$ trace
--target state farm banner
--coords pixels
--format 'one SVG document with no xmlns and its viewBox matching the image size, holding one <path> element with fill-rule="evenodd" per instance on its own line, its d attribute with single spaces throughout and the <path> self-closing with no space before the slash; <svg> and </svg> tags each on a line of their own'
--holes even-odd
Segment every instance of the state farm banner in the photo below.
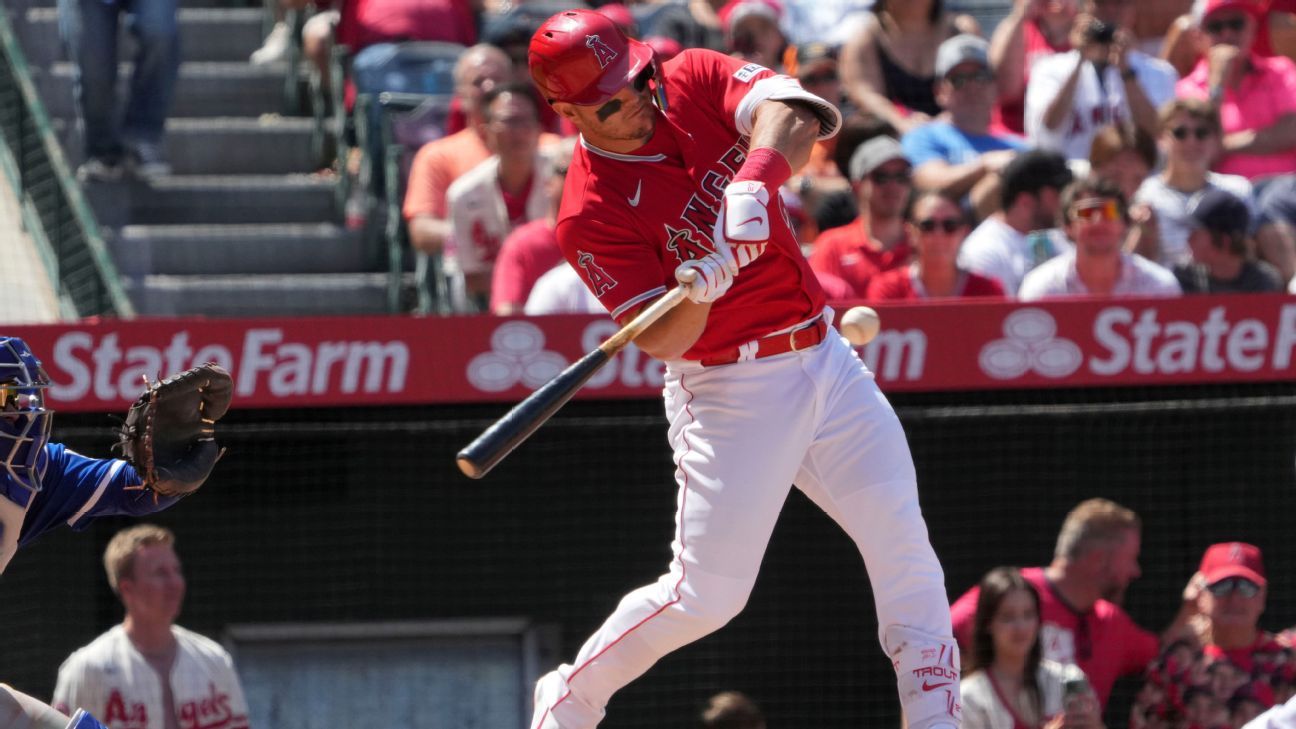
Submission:
<svg viewBox="0 0 1296 729">
<path fill-rule="evenodd" d="M 7 327 L 1 333 L 27 339 L 55 382 L 49 394 L 53 407 L 65 411 L 116 411 L 140 393 L 142 377 L 176 372 L 210 360 L 232 371 L 237 407 L 281 407 L 517 401 L 616 331 L 607 317 L 577 315 L 531 318 L 461 317 L 373 317 L 219 320 L 189 319 L 107 320 L 55 326 Z M 1203 296 L 1177 299 L 1094 299 L 1033 304 L 972 302 L 879 306 L 883 331 L 860 352 L 886 392 L 1292 380 L 1292 361 L 1296 348 L 1296 296 Z M 588 399 L 657 397 L 664 366 L 631 346 L 596 375 L 577 396 Z"/>
</svg>

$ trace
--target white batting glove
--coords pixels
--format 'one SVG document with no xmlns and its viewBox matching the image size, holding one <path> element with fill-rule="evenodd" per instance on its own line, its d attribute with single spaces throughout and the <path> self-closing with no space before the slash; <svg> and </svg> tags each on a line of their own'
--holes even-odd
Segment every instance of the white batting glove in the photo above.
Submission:
<svg viewBox="0 0 1296 729">
<path fill-rule="evenodd" d="M 712 253 L 702 258 L 686 261 L 675 270 L 676 280 L 687 287 L 687 298 L 696 303 L 710 303 L 722 296 L 733 284 L 735 264 L 732 270 L 721 253 Z"/>
<path fill-rule="evenodd" d="M 723 232 L 727 241 L 745 243 L 767 241 L 770 237 L 769 206 L 771 194 L 763 182 L 752 180 L 730 183 L 726 188 L 722 204 L 722 213 L 720 217 L 724 222 Z"/>
</svg>

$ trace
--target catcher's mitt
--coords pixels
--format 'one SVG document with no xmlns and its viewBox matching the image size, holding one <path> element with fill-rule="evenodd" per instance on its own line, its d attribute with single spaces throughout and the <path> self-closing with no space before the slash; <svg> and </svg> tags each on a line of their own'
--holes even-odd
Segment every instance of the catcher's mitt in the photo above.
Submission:
<svg viewBox="0 0 1296 729">
<path fill-rule="evenodd" d="M 151 385 L 131 406 L 118 433 L 118 447 L 124 457 L 137 471 L 143 480 L 142 486 L 164 496 L 185 496 L 198 489 L 208 477 L 223 451 L 214 440 L 214 424 L 227 412 L 232 396 L 233 384 L 227 370 L 209 362 Z"/>
</svg>

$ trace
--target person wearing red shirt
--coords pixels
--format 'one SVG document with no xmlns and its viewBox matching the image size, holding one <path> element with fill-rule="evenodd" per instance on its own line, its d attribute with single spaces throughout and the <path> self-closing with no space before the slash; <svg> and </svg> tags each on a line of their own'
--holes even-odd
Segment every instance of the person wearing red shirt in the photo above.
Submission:
<svg viewBox="0 0 1296 729">
<path fill-rule="evenodd" d="M 1024 136 L 1024 102 L 1031 69 L 1035 61 L 1047 56 L 1071 51 L 1070 33 L 1077 10 L 1077 0 L 1016 0 L 1011 11 L 996 27 L 990 41 L 989 58 L 994 71 L 998 97 L 994 107 L 991 125 L 993 131 L 1001 132 L 1005 131 Z"/>
<path fill-rule="evenodd" d="M 1004 288 L 998 281 L 961 269 L 957 264 L 958 251 L 969 230 L 966 218 L 957 202 L 936 193 L 925 193 L 911 205 L 907 226 L 916 251 L 915 261 L 908 266 L 891 270 L 874 277 L 870 282 L 866 294 L 868 300 L 911 300 L 950 297 L 1004 297 Z"/>
<path fill-rule="evenodd" d="M 521 313 L 534 286 L 541 276 L 557 265 L 566 265 L 554 229 L 566 174 L 574 148 L 574 139 L 565 139 L 549 146 L 545 151 L 550 159 L 551 173 L 544 182 L 546 195 L 551 202 L 549 215 L 544 218 L 531 221 L 517 228 L 504 240 L 494 267 L 490 293 L 490 313 L 501 316 Z"/>
<path fill-rule="evenodd" d="M 904 210 L 912 190 L 912 167 L 905 157 L 898 141 L 888 136 L 877 136 L 860 145 L 851 156 L 849 171 L 860 212 L 857 218 L 846 225 L 824 231 L 815 240 L 809 257 L 810 265 L 818 275 L 826 274 L 849 283 L 856 298 L 864 298 L 870 279 L 878 274 L 907 264 L 912 256 L 911 242 L 904 223 Z"/>
<path fill-rule="evenodd" d="M 1067 516 L 1059 533 L 1053 561 L 1046 567 L 1022 568 L 1022 576 L 1036 588 L 1041 600 L 1042 657 L 1064 664 L 1074 664 L 1084 671 L 1101 705 L 1105 706 L 1117 677 L 1140 673 L 1159 652 L 1159 637 L 1136 625 L 1120 606 L 1128 585 L 1142 574 L 1138 562 L 1142 522 L 1134 512 L 1106 499 L 1090 499 L 1078 505 Z M 958 598 L 951 609 L 955 635 L 966 651 L 970 643 L 978 593 L 975 587 Z M 1184 610 L 1166 633 L 1170 636 L 1186 622 L 1190 611 Z"/>
<path fill-rule="evenodd" d="M 837 107 L 803 89 L 795 79 L 713 51 L 692 48 L 658 66 L 648 45 L 627 38 L 610 20 L 589 10 L 568 10 L 549 18 L 529 46 L 532 78 L 550 104 L 581 131 L 581 140 L 568 170 L 556 233 L 565 257 L 600 303 L 623 325 L 665 295 L 679 300 L 633 340 L 638 349 L 666 363 L 663 388 L 678 491 L 673 559 L 660 579 L 627 594 L 571 661 L 544 675 L 536 684 L 533 729 L 594 729 L 613 695 L 669 653 L 718 629 L 739 613 L 748 600 L 767 544 L 792 484 L 796 485 L 851 536 L 867 565 L 880 626 L 879 638 L 896 673 L 899 697 L 910 729 L 956 729 L 959 719 L 957 647 L 952 639 L 942 568 L 932 548 L 918 501 L 916 475 L 902 427 L 857 353 L 831 325 L 825 297 L 787 221 L 779 189 L 807 160 L 816 138 L 834 135 L 842 120 Z"/>
</svg>

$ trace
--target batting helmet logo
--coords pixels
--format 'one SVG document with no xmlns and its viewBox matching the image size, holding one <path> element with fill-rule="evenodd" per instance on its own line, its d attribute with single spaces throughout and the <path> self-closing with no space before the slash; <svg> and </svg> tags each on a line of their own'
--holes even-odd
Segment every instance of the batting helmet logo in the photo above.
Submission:
<svg viewBox="0 0 1296 729">
<path fill-rule="evenodd" d="M 598 35 L 587 35 L 585 45 L 594 51 L 599 63 L 600 68 L 606 68 L 618 55 L 614 50 L 605 43 L 602 40 Z"/>
</svg>

